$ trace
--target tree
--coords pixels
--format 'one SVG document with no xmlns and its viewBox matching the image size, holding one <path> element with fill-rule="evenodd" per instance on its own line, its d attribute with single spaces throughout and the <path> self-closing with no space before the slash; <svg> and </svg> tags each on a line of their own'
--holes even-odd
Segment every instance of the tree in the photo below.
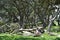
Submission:
<svg viewBox="0 0 60 40">
<path fill-rule="evenodd" d="M 32 29 L 34 25 L 35 27 L 38 26 L 38 22 L 41 22 L 40 24 L 43 24 L 43 28 L 46 28 L 46 26 L 48 26 L 48 23 L 49 23 L 49 17 L 50 15 L 56 15 L 55 13 L 52 14 L 52 13 L 54 11 L 55 8 L 53 7 L 55 5 L 56 2 L 56 0 L 46 0 L 44 1 L 44 0 L 1 0 L 0 3 L 2 5 L 0 7 L 1 7 L 1 10 L 5 10 L 1 14 L 3 14 L 2 18 L 4 16 L 5 18 L 9 20 L 7 22 L 14 22 L 15 24 L 16 22 L 19 23 L 20 26 L 20 28 L 24 28 L 25 27 L 25 25 L 32 26 Z M 4 16 L 4 15 L 6 15 Z M 55 16 L 53 18 L 54 18 Z M 5 16 L 6 16 L 6 17 Z M 52 22 L 52 21 L 51 22 Z"/>
</svg>

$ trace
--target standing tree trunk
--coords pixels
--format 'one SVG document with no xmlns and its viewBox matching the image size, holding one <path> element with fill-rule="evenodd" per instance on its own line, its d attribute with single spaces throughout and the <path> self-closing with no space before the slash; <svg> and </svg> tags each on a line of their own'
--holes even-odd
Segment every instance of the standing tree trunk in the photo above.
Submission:
<svg viewBox="0 0 60 40">
<path fill-rule="evenodd" d="M 47 32 L 50 32 L 51 31 L 51 27 L 53 22 L 56 17 L 57 16 L 52 17 L 52 15 L 50 15 L 49 20 L 49 22 Z"/>
</svg>

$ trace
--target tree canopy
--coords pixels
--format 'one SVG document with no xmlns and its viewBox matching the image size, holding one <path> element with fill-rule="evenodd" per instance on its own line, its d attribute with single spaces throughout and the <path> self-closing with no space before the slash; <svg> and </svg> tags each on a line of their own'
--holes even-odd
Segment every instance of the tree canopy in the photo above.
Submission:
<svg viewBox="0 0 60 40">
<path fill-rule="evenodd" d="M 19 24 L 19 28 L 26 28 L 27 25 L 30 29 L 31 28 L 36 27 L 41 25 L 42 23 L 43 28 L 46 28 L 49 24 L 49 18 L 52 14 L 52 20 L 55 16 L 57 19 L 57 15 L 59 15 L 58 10 L 56 13 L 55 9 L 59 10 L 57 9 L 59 8 L 55 6 L 57 5 L 60 4 L 59 1 L 60 3 L 60 0 L 44 0 L 46 1 L 42 0 L 0 0 L 0 20 L 1 18 L 0 23 L 1 26 L 7 23 L 18 23 Z M 55 19 L 54 18 L 54 20 L 55 20 Z M 1 21 L 2 21 L 2 22 L 1 23 Z"/>
</svg>

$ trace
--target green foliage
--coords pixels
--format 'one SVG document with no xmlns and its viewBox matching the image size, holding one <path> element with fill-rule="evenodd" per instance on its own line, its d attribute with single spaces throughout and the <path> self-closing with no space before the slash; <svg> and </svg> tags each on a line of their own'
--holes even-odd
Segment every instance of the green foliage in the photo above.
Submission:
<svg viewBox="0 0 60 40">
<path fill-rule="evenodd" d="M 22 36 L 14 34 L 0 34 L 0 40 L 60 40 L 60 37 L 56 37 L 47 35 L 38 37 L 34 37 L 30 36 L 31 37 L 26 36 Z"/>
<path fill-rule="evenodd" d="M 0 34 L 2 32 L 7 33 L 11 33 L 16 30 L 19 29 L 19 24 L 17 23 L 10 23 L 9 25 L 7 24 L 4 25 L 0 24 L 3 26 L 0 26 Z"/>
<path fill-rule="evenodd" d="M 60 32 L 60 27 L 58 26 L 52 26 L 51 29 L 52 32 Z"/>
<path fill-rule="evenodd" d="M 25 22 L 25 25 L 28 21 L 29 23 L 35 23 L 36 25 L 38 25 L 37 23 L 41 21 L 42 23 L 43 21 L 40 20 L 43 20 L 45 18 L 45 16 L 47 16 L 48 13 L 50 15 L 51 14 L 49 10 L 51 9 L 49 7 L 48 5 L 50 5 L 51 4 L 52 5 L 51 3 L 54 3 L 55 2 L 55 0 L 46 0 L 45 2 L 44 0 L 41 1 L 41 0 L 0 0 L 0 7 L 1 7 L 0 12 L 3 15 L 2 17 L 6 17 L 6 18 L 8 17 L 8 19 L 11 19 L 9 21 L 12 21 L 13 19 L 16 19 L 14 17 L 16 17 L 17 19 L 19 18 L 17 18 L 19 15 L 20 18 L 19 21 L 21 23 L 20 25 L 22 24 L 23 25 L 23 22 Z M 6 16 L 8 16 L 6 17 Z M 21 22 L 20 21 L 21 21 Z"/>
<path fill-rule="evenodd" d="M 0 26 L 4 24 L 5 24 L 4 21 L 0 20 Z"/>
<path fill-rule="evenodd" d="M 58 26 L 58 22 L 56 21 L 54 21 L 54 23 L 57 27 Z"/>
<path fill-rule="evenodd" d="M 20 27 L 27 28 L 28 28 L 32 26 L 33 27 L 40 26 L 41 22 L 43 24 L 44 22 L 47 26 L 48 25 L 49 15 L 51 15 L 53 13 L 53 15 L 57 15 L 54 13 L 54 10 L 51 9 L 53 9 L 52 5 L 53 7 L 56 0 L 45 0 L 47 1 L 41 0 L 43 1 L 39 0 L 0 0 L 0 16 L 2 19 L 0 22 L 0 26 L 6 23 L 8 23 L 12 22 L 9 26 L 5 26 L 1 27 L 3 29 L 1 30 L 7 31 L 8 29 L 8 32 L 13 32 L 15 30 L 19 29 L 19 27 L 22 28 Z M 54 24 L 57 26 L 59 24 L 55 21 L 54 20 Z M 15 24 L 17 21 L 19 25 Z M 14 23 L 13 25 L 13 21 L 16 21 Z M 55 31 L 54 27 L 53 30 L 54 31 Z M 46 20 L 43 19 L 47 18 L 46 19 Z M 17 20 L 15 20 L 15 19 L 16 19 Z M 2 22 L 2 20 L 3 20 L 3 21 Z M 59 28 L 57 28 L 57 29 L 58 29 Z"/>
</svg>

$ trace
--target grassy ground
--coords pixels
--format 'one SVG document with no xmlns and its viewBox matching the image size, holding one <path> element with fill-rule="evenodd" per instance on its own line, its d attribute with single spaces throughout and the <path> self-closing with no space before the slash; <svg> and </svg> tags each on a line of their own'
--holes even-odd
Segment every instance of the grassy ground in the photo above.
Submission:
<svg viewBox="0 0 60 40">
<path fill-rule="evenodd" d="M 0 40 L 60 40 L 60 37 L 55 36 L 51 36 L 47 34 L 44 34 L 39 37 L 27 36 L 22 36 L 14 34 L 0 34 Z"/>
</svg>

